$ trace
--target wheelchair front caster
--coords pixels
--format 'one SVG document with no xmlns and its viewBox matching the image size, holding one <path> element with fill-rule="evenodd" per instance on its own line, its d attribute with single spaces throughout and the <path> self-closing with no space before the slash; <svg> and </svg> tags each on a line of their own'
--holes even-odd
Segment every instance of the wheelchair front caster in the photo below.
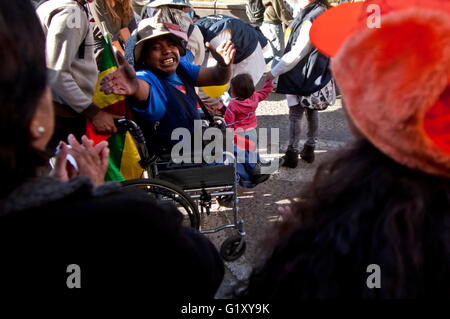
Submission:
<svg viewBox="0 0 450 319">
<path fill-rule="evenodd" d="M 246 249 L 246 243 L 243 237 L 238 235 L 236 235 L 226 239 L 222 244 L 220 250 L 220 254 L 223 260 L 230 262 L 235 260 L 242 256 Z"/>
</svg>

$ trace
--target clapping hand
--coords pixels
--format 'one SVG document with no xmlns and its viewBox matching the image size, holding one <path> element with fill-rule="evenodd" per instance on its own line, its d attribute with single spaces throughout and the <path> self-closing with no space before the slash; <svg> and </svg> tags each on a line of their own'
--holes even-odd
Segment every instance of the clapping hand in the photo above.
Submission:
<svg viewBox="0 0 450 319">
<path fill-rule="evenodd" d="M 104 177 L 108 168 L 109 151 L 108 142 L 103 141 L 94 146 L 93 145 L 93 141 L 84 136 L 83 135 L 81 145 L 71 133 L 68 138 L 69 148 L 66 143 L 62 142 L 60 144 L 60 151 L 56 157 L 56 164 L 50 175 L 62 181 L 67 181 L 77 176 L 84 176 L 89 177 L 93 184 L 97 186 L 104 183 Z M 69 154 L 74 158 L 77 164 L 76 170 L 71 163 L 66 159 Z"/>
</svg>

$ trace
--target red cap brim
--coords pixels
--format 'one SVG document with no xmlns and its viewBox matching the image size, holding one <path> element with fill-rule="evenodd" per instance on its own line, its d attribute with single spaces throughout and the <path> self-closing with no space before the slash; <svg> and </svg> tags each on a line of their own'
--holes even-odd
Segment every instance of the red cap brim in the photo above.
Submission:
<svg viewBox="0 0 450 319">
<path fill-rule="evenodd" d="M 450 14 L 450 1 L 434 0 L 367 0 L 362 2 L 350 3 L 344 3 L 330 9 L 319 16 L 313 23 L 310 33 L 310 39 L 314 46 L 322 53 L 330 57 L 334 57 L 347 39 L 354 33 L 365 28 L 369 28 L 369 25 L 377 12 L 372 5 L 378 6 L 378 12 L 382 15 L 388 14 L 394 11 L 417 7 L 418 8 L 425 8 L 449 12 Z"/>
<path fill-rule="evenodd" d="M 313 45 L 321 52 L 326 55 L 331 57 L 335 56 L 338 51 L 347 38 L 356 31 L 361 28 L 361 18 L 364 6 L 364 2 L 357 2 L 355 3 L 344 3 L 330 9 L 319 16 L 313 23 L 310 33 L 310 38 Z"/>
</svg>

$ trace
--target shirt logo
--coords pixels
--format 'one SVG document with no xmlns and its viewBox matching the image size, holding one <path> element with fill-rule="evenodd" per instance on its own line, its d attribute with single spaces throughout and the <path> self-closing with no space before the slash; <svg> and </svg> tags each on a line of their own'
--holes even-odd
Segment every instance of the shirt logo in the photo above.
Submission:
<svg viewBox="0 0 450 319">
<path fill-rule="evenodd" d="M 183 85 L 176 85 L 175 88 L 184 94 L 187 94 L 187 90 L 185 86 Z"/>
</svg>

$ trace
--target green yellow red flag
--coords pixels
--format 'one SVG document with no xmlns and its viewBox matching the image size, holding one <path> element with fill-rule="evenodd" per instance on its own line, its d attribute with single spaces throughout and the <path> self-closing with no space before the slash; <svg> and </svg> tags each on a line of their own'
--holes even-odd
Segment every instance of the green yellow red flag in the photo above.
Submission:
<svg viewBox="0 0 450 319">
<path fill-rule="evenodd" d="M 108 140 L 110 150 L 109 167 L 105 179 L 109 181 L 121 181 L 142 177 L 143 170 L 139 164 L 140 157 L 133 138 L 129 132 L 120 132 L 113 135 L 97 134 L 92 123 L 88 120 L 86 135 L 96 144 L 104 140 Z M 124 96 L 112 94 L 106 95 L 100 89 L 100 81 L 108 74 L 117 70 L 117 64 L 113 50 L 109 40 L 105 35 L 103 49 L 98 58 L 97 63 L 99 74 L 93 98 L 93 103 L 103 110 L 113 114 L 128 117 L 131 115 L 126 105 L 126 100 Z"/>
</svg>

